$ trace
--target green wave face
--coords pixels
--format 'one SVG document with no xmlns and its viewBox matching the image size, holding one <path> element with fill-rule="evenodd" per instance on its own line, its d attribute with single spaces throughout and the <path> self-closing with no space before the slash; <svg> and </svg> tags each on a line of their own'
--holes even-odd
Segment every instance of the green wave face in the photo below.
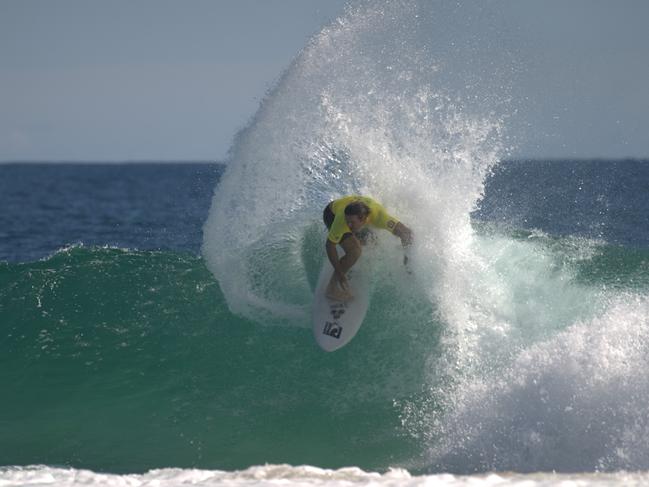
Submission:
<svg viewBox="0 0 649 487">
<path fill-rule="evenodd" d="M 0 321 L 2 328 L 0 380 L 5 398 L 0 404 L 1 429 L 0 448 L 2 463 L 68 465 L 118 472 L 169 466 L 233 469 L 261 463 L 301 463 L 334 467 L 354 464 L 374 469 L 410 458 L 415 449 L 415 441 L 401 431 L 400 415 L 394 401 L 419 391 L 423 366 L 419 359 L 403 361 L 403 353 L 418 347 L 416 326 L 401 330 L 403 323 L 384 326 L 395 312 L 373 307 L 361 332 L 349 346 L 335 354 L 325 354 L 315 346 L 309 326 L 267 326 L 236 317 L 229 311 L 216 282 L 199 258 L 171 253 L 76 247 L 60 252 L 38 263 L 0 265 Z"/>
<path fill-rule="evenodd" d="M 386 249 L 377 257 L 370 309 L 361 330 L 350 344 L 331 355 L 321 351 L 313 340 L 309 318 L 288 320 L 280 327 L 273 316 L 267 322 L 244 319 L 230 311 L 217 283 L 200 258 L 185 254 L 100 248 L 71 247 L 39 262 L 0 265 L 0 380 L 2 384 L 0 452 L 4 464 L 68 465 L 102 471 L 131 472 L 166 466 L 235 469 L 267 463 L 307 464 L 335 468 L 352 464 L 372 471 L 400 465 L 412 471 L 460 471 L 465 463 L 478 470 L 508 466 L 517 457 L 505 448 L 503 464 L 472 463 L 482 446 L 467 450 L 460 436 L 489 422 L 491 411 L 462 416 L 475 408 L 475 383 L 494 384 L 493 400 L 516 400 L 508 386 L 531 380 L 531 388 L 551 389 L 558 352 L 542 355 L 565 335 L 582 344 L 577 331 L 606 325 L 622 302 L 628 326 L 640 333 L 644 324 L 633 325 L 633 314 L 644 309 L 639 297 L 646 293 L 646 252 L 586 241 L 520 233 L 504 236 L 482 231 L 474 241 L 475 258 L 490 264 L 473 278 L 474 289 L 462 289 L 456 297 L 458 308 L 472 310 L 461 323 L 449 309 L 448 296 L 433 286 L 442 277 L 400 274 L 400 261 Z M 306 232 L 302 247 L 307 282 L 314 284 L 323 256 L 313 233 Z M 571 402 L 593 390 L 585 378 L 576 377 Z M 517 419 L 538 425 L 536 407 L 518 407 Z M 631 396 L 618 390 L 612 403 L 643 396 L 642 388 Z M 516 364 L 533 353 L 541 354 L 538 365 Z M 594 363 L 597 374 L 619 373 Z M 533 382 L 546 374 L 550 377 L 544 386 Z M 603 432 L 612 441 L 620 440 L 615 431 Z M 609 344 L 600 353 L 616 352 Z M 526 368 L 530 377 L 515 375 Z"/>
</svg>

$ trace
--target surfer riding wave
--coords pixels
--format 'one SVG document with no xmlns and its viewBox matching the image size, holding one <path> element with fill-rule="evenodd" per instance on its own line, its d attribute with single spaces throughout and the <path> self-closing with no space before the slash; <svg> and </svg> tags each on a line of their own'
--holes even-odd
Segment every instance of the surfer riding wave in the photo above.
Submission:
<svg viewBox="0 0 649 487">
<path fill-rule="evenodd" d="M 388 230 L 400 239 L 404 247 L 411 245 L 413 237 L 412 231 L 405 225 L 392 216 L 388 214 L 384 207 L 370 197 L 351 195 L 330 202 L 323 211 L 323 221 L 329 231 L 326 243 L 326 253 L 334 269 L 334 272 L 326 290 L 327 297 L 335 300 L 344 301 L 352 298 L 349 288 L 346 274 L 358 260 L 362 253 L 362 247 L 365 243 L 368 236 L 368 225 L 376 228 Z M 345 253 L 340 259 L 336 248 L 337 244 L 341 246 Z"/>
</svg>

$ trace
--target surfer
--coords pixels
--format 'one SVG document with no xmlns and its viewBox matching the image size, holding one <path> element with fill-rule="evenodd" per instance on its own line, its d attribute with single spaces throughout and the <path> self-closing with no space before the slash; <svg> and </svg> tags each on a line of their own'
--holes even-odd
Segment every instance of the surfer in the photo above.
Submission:
<svg viewBox="0 0 649 487">
<path fill-rule="evenodd" d="M 413 236 L 411 230 L 395 218 L 389 215 L 381 205 L 370 197 L 358 196 L 345 196 L 331 202 L 325 207 L 323 214 L 324 223 L 329 231 L 326 243 L 326 253 L 334 269 L 333 275 L 327 287 L 326 294 L 328 298 L 341 301 L 347 300 L 351 298 L 346 274 L 361 256 L 362 248 L 370 232 L 365 225 L 388 230 L 400 239 L 404 247 L 411 245 Z M 346 254 L 339 260 L 336 248 L 337 244 L 341 246 Z"/>
</svg>

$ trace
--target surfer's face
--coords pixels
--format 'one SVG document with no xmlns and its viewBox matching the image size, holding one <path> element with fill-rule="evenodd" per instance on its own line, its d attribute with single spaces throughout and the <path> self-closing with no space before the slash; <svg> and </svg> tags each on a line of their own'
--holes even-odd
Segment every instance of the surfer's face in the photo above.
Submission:
<svg viewBox="0 0 649 487">
<path fill-rule="evenodd" d="M 352 231 L 352 232 L 356 232 L 361 229 L 364 225 L 367 217 L 363 217 L 356 215 L 345 215 L 345 219 L 348 226 Z"/>
</svg>

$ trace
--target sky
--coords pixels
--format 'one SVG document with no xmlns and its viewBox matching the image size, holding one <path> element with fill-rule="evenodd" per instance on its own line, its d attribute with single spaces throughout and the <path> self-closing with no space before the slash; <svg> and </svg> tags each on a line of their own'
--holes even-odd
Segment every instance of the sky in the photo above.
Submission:
<svg viewBox="0 0 649 487">
<path fill-rule="evenodd" d="M 0 0 L 0 161 L 223 161 L 235 135 L 254 115 L 261 100 L 313 35 L 342 11 L 346 0 L 110 0 Z M 524 101 L 510 123 L 524 134 L 511 156 L 537 158 L 649 158 L 649 28 L 649 3 L 645 0 L 505 0 L 493 2 L 504 25 L 514 33 L 522 64 L 517 84 Z"/>
</svg>

